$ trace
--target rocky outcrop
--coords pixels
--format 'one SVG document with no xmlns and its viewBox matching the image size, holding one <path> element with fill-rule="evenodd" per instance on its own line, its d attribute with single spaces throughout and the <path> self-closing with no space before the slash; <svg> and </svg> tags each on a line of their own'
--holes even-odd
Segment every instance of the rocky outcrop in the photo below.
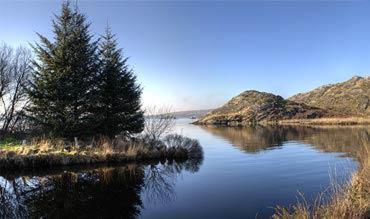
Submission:
<svg viewBox="0 0 370 219">
<path fill-rule="evenodd" d="M 340 83 L 323 86 L 306 93 L 300 93 L 287 99 L 289 100 L 328 110 L 337 113 L 353 116 L 370 116 L 370 77 L 360 77 L 356 76 L 347 81 Z"/>
<path fill-rule="evenodd" d="M 280 121 L 278 120 L 293 119 L 321 118 L 329 114 L 327 111 L 316 107 L 309 106 L 303 103 L 298 103 L 290 100 L 286 100 L 280 96 L 268 93 L 251 90 L 250 91 L 246 91 L 233 98 L 223 106 L 210 112 L 194 123 L 199 124 L 212 124 L 236 126 L 237 125 L 247 125 L 257 123 L 274 123 Z"/>
</svg>

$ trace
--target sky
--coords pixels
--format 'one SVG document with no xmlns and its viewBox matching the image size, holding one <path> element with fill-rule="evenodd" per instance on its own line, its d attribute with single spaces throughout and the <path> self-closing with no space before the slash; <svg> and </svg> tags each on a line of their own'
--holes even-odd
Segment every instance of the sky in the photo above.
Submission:
<svg viewBox="0 0 370 219">
<path fill-rule="evenodd" d="M 130 67 L 134 70 L 143 89 L 142 99 L 144 107 L 153 106 L 165 106 L 177 111 L 181 110 L 206 109 L 218 107 L 234 96 L 246 90 L 256 90 L 274 93 L 286 97 L 315 88 L 324 84 L 341 82 L 350 79 L 353 75 L 365 76 L 370 75 L 370 2 L 354 1 L 169 1 L 85 1 L 81 0 L 77 2 L 82 13 L 86 14 L 91 25 L 90 31 L 97 37 L 102 34 L 108 22 L 116 34 L 120 46 L 129 60 Z M 32 44 L 38 41 L 36 33 L 52 38 L 51 20 L 54 14 L 60 14 L 61 1 L 51 0 L 29 1 L 0 0 L 0 41 L 15 46 Z"/>
</svg>

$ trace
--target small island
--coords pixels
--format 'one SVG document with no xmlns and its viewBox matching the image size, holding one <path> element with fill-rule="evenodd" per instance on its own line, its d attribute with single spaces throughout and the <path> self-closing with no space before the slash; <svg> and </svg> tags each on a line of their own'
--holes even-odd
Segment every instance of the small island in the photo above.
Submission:
<svg viewBox="0 0 370 219">
<path fill-rule="evenodd" d="M 323 86 L 306 93 L 301 93 L 286 99 L 280 96 L 268 93 L 251 90 L 252 91 L 246 91 L 233 98 L 223 106 L 208 113 L 197 120 L 193 124 L 207 125 L 246 126 L 256 124 L 276 124 L 297 125 L 301 124 L 306 125 L 343 125 L 370 124 L 370 77 L 361 77 L 355 76 L 349 80 L 341 83 Z"/>
<path fill-rule="evenodd" d="M 170 133 L 175 118 L 169 114 L 159 120 L 152 117 L 162 112 L 142 109 L 141 102 L 142 86 L 137 83 L 136 74 L 131 68 L 118 45 L 116 37 L 108 25 L 103 35 L 97 37 L 90 33 L 86 16 L 66 0 L 62 5 L 61 13 L 52 20 L 53 39 L 49 39 L 38 32 L 39 41 L 32 45 L 33 52 L 26 47 L 13 48 L 4 44 L 0 48 L 0 94 L 4 109 L 1 115 L 0 146 L 0 172 L 18 169 L 54 168 L 58 166 L 101 163 L 105 164 L 135 162 L 154 160 L 183 160 L 192 159 L 201 160 L 203 155 L 202 149 L 197 140 Z"/>
</svg>

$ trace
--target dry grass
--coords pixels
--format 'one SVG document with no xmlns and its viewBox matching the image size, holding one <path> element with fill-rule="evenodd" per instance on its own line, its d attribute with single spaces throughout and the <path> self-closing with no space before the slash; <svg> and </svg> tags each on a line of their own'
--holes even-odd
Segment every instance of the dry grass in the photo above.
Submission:
<svg viewBox="0 0 370 219">
<path fill-rule="evenodd" d="M 365 125 L 370 124 L 370 118 L 368 117 L 338 117 L 334 118 L 326 118 L 306 119 L 300 119 L 280 120 L 277 124 L 286 125 L 284 124 L 290 125 L 294 124 L 313 125 Z"/>
<path fill-rule="evenodd" d="M 146 138 L 126 139 L 120 138 L 112 139 L 104 138 L 94 139 L 84 142 L 79 142 L 79 147 L 70 142 L 59 139 L 42 139 L 34 140 L 26 145 L 17 145 L 16 147 L 0 149 L 0 170 L 5 170 L 23 168 L 27 168 L 50 167 L 64 165 L 86 164 L 99 163 L 116 163 L 134 161 L 150 160 L 155 159 L 185 159 L 203 157 L 203 152 L 199 142 L 179 135 L 169 135 L 162 141 L 158 141 L 154 143 Z M 177 141 L 178 145 L 170 144 Z"/>
<path fill-rule="evenodd" d="M 302 196 L 302 201 L 289 209 L 280 206 L 276 208 L 276 212 L 273 218 L 291 218 L 314 219 L 322 218 L 345 219 L 370 218 L 370 137 L 366 135 L 363 139 L 363 147 L 357 154 L 359 165 L 358 171 L 353 174 L 350 182 L 346 185 L 341 185 L 334 182 L 331 188 L 333 192 L 328 202 L 324 202 L 323 199 L 324 193 L 320 194 L 314 202 L 313 204 L 309 204 Z"/>
</svg>

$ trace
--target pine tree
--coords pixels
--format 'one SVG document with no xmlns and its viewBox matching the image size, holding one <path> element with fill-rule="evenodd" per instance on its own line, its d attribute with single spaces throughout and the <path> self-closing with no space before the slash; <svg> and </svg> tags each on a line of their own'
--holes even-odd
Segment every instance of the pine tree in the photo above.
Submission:
<svg viewBox="0 0 370 219">
<path fill-rule="evenodd" d="M 123 58 L 122 53 L 122 49 L 117 49 L 117 42 L 109 27 L 108 26 L 105 33 L 102 37 L 100 45 L 99 43 L 101 69 L 98 81 L 98 89 L 95 107 L 95 111 L 94 113 L 97 125 L 98 125 L 96 129 L 98 133 L 111 137 L 118 133 L 127 134 L 138 133 L 143 130 L 144 122 L 143 112 L 141 109 L 140 99 L 142 90 L 140 86 L 136 82 L 136 77 L 133 72 L 127 65 L 127 58 Z"/>
<path fill-rule="evenodd" d="M 62 4 L 62 10 L 61 15 L 56 17 L 53 22 L 54 43 L 40 34 L 38 34 L 40 42 L 33 46 L 37 58 L 33 61 L 34 67 L 33 77 L 29 87 L 28 92 L 31 103 L 29 110 L 31 117 L 36 124 L 42 127 L 44 131 L 57 136 L 70 138 L 76 136 L 81 136 L 89 134 L 88 132 L 92 115 L 89 111 L 89 104 L 91 103 L 93 96 L 94 81 L 97 75 L 99 66 L 97 50 L 98 48 L 98 43 L 92 40 L 92 36 L 89 32 L 89 28 L 90 24 L 86 22 L 86 17 L 76 8 L 72 9 L 68 1 Z"/>
</svg>

